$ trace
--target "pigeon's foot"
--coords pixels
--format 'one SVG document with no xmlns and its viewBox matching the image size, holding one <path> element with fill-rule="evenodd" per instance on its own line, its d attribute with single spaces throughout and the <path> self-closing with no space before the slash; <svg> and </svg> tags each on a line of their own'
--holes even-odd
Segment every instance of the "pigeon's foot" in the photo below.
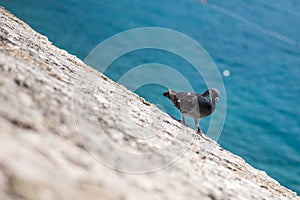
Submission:
<svg viewBox="0 0 300 200">
<path fill-rule="evenodd" d="M 181 122 L 181 119 L 178 119 L 170 115 L 169 115 L 171 118 L 179 122 Z"/>
<path fill-rule="evenodd" d="M 180 120 L 178 121 L 182 123 L 180 124 L 186 125 L 185 121 Z"/>
<path fill-rule="evenodd" d="M 197 128 L 197 132 L 202 138 L 207 139 L 202 135 L 204 134 L 200 128 L 198 126 Z"/>
<path fill-rule="evenodd" d="M 181 123 L 185 125 L 186 125 L 184 115 L 181 115 Z"/>
</svg>

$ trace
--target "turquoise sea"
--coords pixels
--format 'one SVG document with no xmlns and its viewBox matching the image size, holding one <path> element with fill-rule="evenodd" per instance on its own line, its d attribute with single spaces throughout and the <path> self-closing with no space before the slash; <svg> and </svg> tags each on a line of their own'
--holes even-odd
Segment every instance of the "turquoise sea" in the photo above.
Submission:
<svg viewBox="0 0 300 200">
<path fill-rule="evenodd" d="M 253 166 L 266 172 L 285 186 L 300 194 L 300 11 L 300 0 L 281 1 L 277 0 L 250 0 L 246 1 L 228 0 L 207 0 L 205 5 L 196 0 L 180 0 L 176 1 L 166 0 L 156 1 L 128 0 L 88 0 L 84 1 L 74 0 L 52 0 L 47 1 L 29 0 L 0 0 L 0 4 L 27 23 L 36 30 L 45 35 L 57 46 L 77 56 L 83 60 L 94 47 L 109 37 L 132 28 L 149 27 L 162 27 L 178 31 L 187 35 L 195 40 L 203 46 L 215 62 L 221 74 L 225 85 L 227 100 L 227 108 L 226 119 L 222 134 L 218 141 L 222 147 L 242 157 Z M 206 88 L 186 61 L 173 54 L 153 49 L 145 49 L 140 51 L 135 51 L 121 57 L 112 64 L 105 73 L 114 80 L 118 80 L 125 72 L 138 65 L 155 62 L 175 67 L 188 78 L 197 92 L 203 92 Z M 147 84 L 134 91 L 154 104 L 159 104 L 170 114 L 177 118 L 181 116 L 161 94 L 166 88 L 157 84 Z M 199 123 L 205 132 L 209 123 L 209 117 Z"/>
</svg>

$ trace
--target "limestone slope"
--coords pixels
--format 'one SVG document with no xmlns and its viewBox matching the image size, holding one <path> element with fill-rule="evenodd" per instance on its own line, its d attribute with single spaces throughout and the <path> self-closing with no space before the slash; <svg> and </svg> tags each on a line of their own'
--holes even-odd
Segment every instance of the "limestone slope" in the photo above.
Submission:
<svg viewBox="0 0 300 200">
<path fill-rule="evenodd" d="M 81 199 L 246 199 L 300 199 L 296 194 L 282 186 L 264 172 L 254 169 L 242 159 L 223 149 L 214 141 L 200 139 L 195 135 L 195 131 L 180 124 L 154 106 L 85 64 L 74 56 L 52 45 L 47 38 L 35 32 L 25 23 L 18 19 L 3 8 L 0 8 L 0 146 L 0 199 L 54 199 L 58 200 Z"/>
</svg>

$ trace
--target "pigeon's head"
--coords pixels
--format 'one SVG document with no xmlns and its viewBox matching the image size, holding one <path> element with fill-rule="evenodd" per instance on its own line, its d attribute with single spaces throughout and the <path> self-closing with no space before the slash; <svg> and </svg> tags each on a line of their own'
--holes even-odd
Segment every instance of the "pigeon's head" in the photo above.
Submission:
<svg viewBox="0 0 300 200">
<path fill-rule="evenodd" d="M 172 100 L 173 98 L 174 100 L 174 96 L 176 95 L 176 92 L 172 90 L 168 89 L 168 91 L 164 93 L 163 94 L 163 95 Z"/>
<path fill-rule="evenodd" d="M 211 88 L 208 90 L 211 97 L 213 101 L 217 103 L 219 99 L 220 93 L 216 88 Z"/>
</svg>

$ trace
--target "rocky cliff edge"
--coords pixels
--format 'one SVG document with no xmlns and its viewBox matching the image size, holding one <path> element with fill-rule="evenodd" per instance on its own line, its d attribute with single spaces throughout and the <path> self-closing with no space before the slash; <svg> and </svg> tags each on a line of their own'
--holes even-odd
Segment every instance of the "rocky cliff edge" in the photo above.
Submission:
<svg viewBox="0 0 300 200">
<path fill-rule="evenodd" d="M 4 9 L 0 8 L 0 152 L 0 199 L 56 200 L 83 199 L 120 199 L 124 200 L 139 199 L 248 199 L 300 199 L 294 192 L 282 186 L 264 172 L 254 169 L 242 159 L 223 149 L 215 142 L 209 139 L 205 140 L 195 135 L 195 131 L 180 124 L 151 104 L 109 79 L 99 72 L 86 65 L 76 57 L 52 45 L 45 36 L 40 35 L 23 22 Z"/>
</svg>

